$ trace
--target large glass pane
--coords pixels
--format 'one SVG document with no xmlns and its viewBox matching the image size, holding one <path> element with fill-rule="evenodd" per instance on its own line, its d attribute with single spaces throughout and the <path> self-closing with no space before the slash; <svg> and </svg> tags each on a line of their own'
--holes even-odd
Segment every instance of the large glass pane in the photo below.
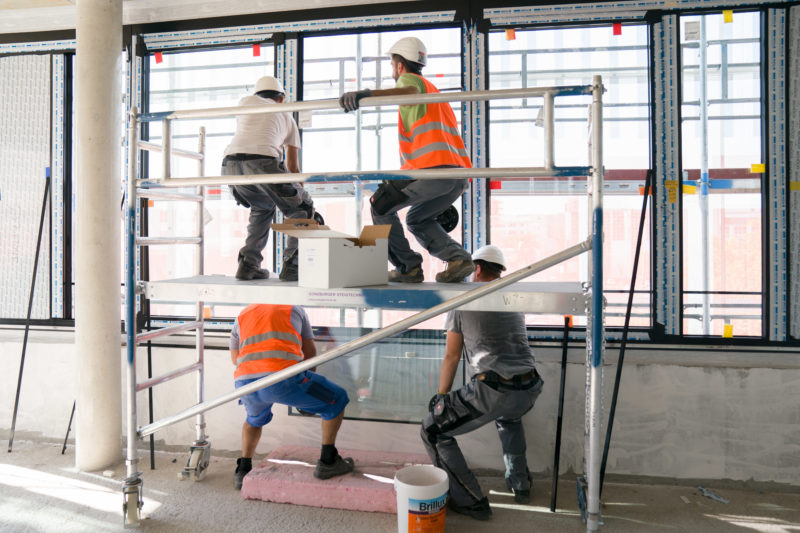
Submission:
<svg viewBox="0 0 800 533">
<path fill-rule="evenodd" d="M 46 55 L 20 55 L 0 58 L 0 94 L 7 95 L 0 103 L 0 145 L 2 152 L 0 159 L 0 194 L 3 202 L 0 211 L 0 240 L 3 252 L 0 256 L 0 269 L 4 274 L 0 286 L 3 296 L 0 300 L 0 318 L 19 319 L 26 317 L 31 296 L 31 319 L 50 319 L 50 231 L 49 216 L 44 219 L 36 276 L 34 295 L 29 294 L 37 249 L 37 240 L 46 180 L 46 168 L 50 160 L 51 78 L 51 58 Z M 48 201 L 47 210 L 53 205 Z"/>
<path fill-rule="evenodd" d="M 150 112 L 234 106 L 244 96 L 252 93 L 256 80 L 261 76 L 274 74 L 273 51 L 271 46 L 262 45 L 261 56 L 253 56 L 252 48 L 184 52 L 164 55 L 162 63 L 157 63 L 153 55 L 150 59 Z M 238 249 L 244 244 L 249 210 L 236 205 L 227 187 L 212 187 L 205 190 L 206 201 L 204 270 L 208 274 L 234 275 L 237 265 Z M 232 138 L 235 128 L 235 117 L 229 118 L 174 121 L 172 125 L 173 146 L 194 151 L 198 149 L 198 130 L 202 125 L 206 130 L 205 174 L 219 175 L 224 150 Z M 197 205 L 193 203 L 155 200 L 149 210 L 150 236 L 189 236 L 195 234 Z M 150 247 L 149 278 L 155 280 L 191 276 L 195 271 L 193 245 Z M 198 163 L 193 160 L 173 156 L 172 175 L 176 177 L 198 176 Z M 194 306 L 153 305 L 152 315 L 194 315 Z M 162 176 L 162 156 L 151 152 L 149 170 L 151 176 Z M 238 308 L 216 305 L 212 310 L 212 317 L 230 317 L 238 314 Z M 150 124 L 150 138 L 154 143 L 162 144 L 162 126 L 158 121 Z M 264 266 L 273 270 L 273 247 L 268 245 L 264 252 Z"/>
<path fill-rule="evenodd" d="M 722 14 L 681 17 L 682 79 L 682 161 L 684 172 L 683 197 L 683 256 L 684 316 L 683 329 L 685 334 L 720 335 L 724 334 L 762 336 L 762 208 L 760 174 L 751 173 L 752 165 L 762 163 L 761 114 L 760 14 L 736 12 L 728 23 Z"/>
<path fill-rule="evenodd" d="M 608 302 L 606 324 L 622 325 L 630 280 L 642 202 L 641 190 L 650 161 L 648 47 L 648 33 L 645 25 L 623 25 L 621 34 L 615 35 L 611 27 L 564 28 L 516 31 L 514 39 L 508 40 L 506 32 L 494 32 L 489 34 L 489 59 L 490 89 L 576 85 L 590 85 L 594 75 L 601 75 L 606 91 L 603 97 L 603 148 L 606 184 L 604 200 L 605 291 Z M 490 241 L 504 250 L 511 269 L 521 268 L 580 242 L 588 235 L 590 224 L 586 176 L 506 180 L 492 183 L 490 189 Z M 492 167 L 530 167 L 544 165 L 544 129 L 536 123 L 542 108 L 542 98 L 495 100 L 490 104 L 489 153 Z M 555 165 L 560 166 L 584 166 L 589 164 L 588 133 L 589 96 L 555 98 Z M 650 253 L 648 212 L 636 285 L 637 291 L 632 326 L 649 326 Z M 585 254 L 538 274 L 530 280 L 559 282 L 587 280 L 588 267 Z M 528 324 L 562 324 L 560 317 L 529 315 Z"/>
</svg>

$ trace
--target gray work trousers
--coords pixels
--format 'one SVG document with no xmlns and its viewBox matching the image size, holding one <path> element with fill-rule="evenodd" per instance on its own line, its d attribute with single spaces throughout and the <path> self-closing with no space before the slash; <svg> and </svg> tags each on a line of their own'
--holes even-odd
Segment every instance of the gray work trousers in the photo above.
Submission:
<svg viewBox="0 0 800 533">
<path fill-rule="evenodd" d="M 526 442 L 521 417 L 532 408 L 544 384 L 540 378 L 526 389 L 500 383 L 495 387 L 481 381 L 474 380 L 457 390 L 448 393 L 444 411 L 435 415 L 429 413 L 422 422 L 421 435 L 426 450 L 433 464 L 445 470 L 448 474 L 450 485 L 450 499 L 460 506 L 472 505 L 484 497 L 474 473 L 470 470 L 454 436 L 468 433 L 490 422 L 495 422 L 501 443 L 506 470 L 505 475 L 506 482 L 515 490 L 528 490 L 531 486 L 526 458 Z"/>
<path fill-rule="evenodd" d="M 417 240 L 430 254 L 444 261 L 470 259 L 471 257 L 464 247 L 448 235 L 436 219 L 442 213 L 460 197 L 469 184 L 467 179 L 444 179 L 442 180 L 416 180 L 402 190 L 409 198 L 389 209 L 385 215 L 378 215 L 372 209 L 372 219 L 374 224 L 390 224 L 391 228 L 388 241 L 388 253 L 390 262 L 402 273 L 406 273 L 422 264 L 422 256 L 411 249 L 398 216 L 397 212 L 403 208 L 411 206 L 406 216 L 406 225 Z"/>
<path fill-rule="evenodd" d="M 310 196 L 300 183 L 275 184 L 231 185 L 239 195 L 250 204 L 250 211 L 245 244 L 239 251 L 238 260 L 259 268 L 263 259 L 262 252 L 267 243 L 276 208 L 287 218 L 313 218 L 314 212 L 313 202 Z M 274 158 L 264 158 L 243 161 L 224 159 L 222 167 L 221 175 L 243 175 L 288 173 L 284 163 Z M 290 259 L 296 265 L 297 258 L 295 252 L 297 248 L 297 238 L 287 236 L 287 243 L 283 253 L 284 259 Z"/>
</svg>

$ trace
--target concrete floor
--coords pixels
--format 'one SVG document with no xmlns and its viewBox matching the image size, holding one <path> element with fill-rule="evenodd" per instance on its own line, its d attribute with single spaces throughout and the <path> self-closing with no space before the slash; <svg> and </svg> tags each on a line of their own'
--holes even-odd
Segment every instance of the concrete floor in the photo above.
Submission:
<svg viewBox="0 0 800 533">
<path fill-rule="evenodd" d="M 397 531 L 396 515 L 334 510 L 243 500 L 231 486 L 235 458 L 214 455 L 207 476 L 202 482 L 178 481 L 177 475 L 186 459 L 186 454 L 159 452 L 156 456 L 156 470 L 149 470 L 149 457 L 143 452 L 140 467 L 143 471 L 146 521 L 142 531 L 175 533 L 250 532 L 307 533 L 321 531 L 328 533 L 368 533 Z M 60 444 L 17 440 L 13 452 L 0 454 L 0 532 L 88 532 L 123 531 L 121 483 L 125 472 L 123 463 L 105 472 L 79 474 L 75 471 L 72 445 L 63 456 Z M 603 496 L 604 531 L 624 532 L 661 531 L 711 532 L 748 531 L 776 533 L 800 531 L 800 487 L 788 488 L 776 485 L 704 482 L 706 486 L 730 501 L 726 505 L 701 495 L 695 484 L 675 485 L 635 483 L 617 479 L 606 483 Z M 480 480 L 495 513 L 491 521 L 481 522 L 448 512 L 446 523 L 446 532 L 481 532 L 526 533 L 585 531 L 577 506 L 574 478 L 565 476 L 559 486 L 559 507 L 556 513 L 549 512 L 550 480 L 536 480 L 533 503 L 528 506 L 515 505 L 499 476 L 482 476 Z"/>
</svg>

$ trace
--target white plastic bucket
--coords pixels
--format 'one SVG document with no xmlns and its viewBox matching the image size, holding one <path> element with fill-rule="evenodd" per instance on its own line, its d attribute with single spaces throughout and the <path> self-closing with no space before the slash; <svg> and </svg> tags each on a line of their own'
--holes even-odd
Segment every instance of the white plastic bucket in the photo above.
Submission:
<svg viewBox="0 0 800 533">
<path fill-rule="evenodd" d="M 443 470 L 437 467 L 429 465 L 416 465 L 403 468 L 396 473 L 394 483 L 397 499 L 398 533 L 444 533 L 445 527 L 445 515 L 449 483 L 447 473 Z"/>
</svg>

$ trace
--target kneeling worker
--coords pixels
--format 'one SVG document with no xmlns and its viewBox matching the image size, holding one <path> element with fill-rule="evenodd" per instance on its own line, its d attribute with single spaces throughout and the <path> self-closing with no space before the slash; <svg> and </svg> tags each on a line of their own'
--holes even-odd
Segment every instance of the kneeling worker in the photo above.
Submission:
<svg viewBox="0 0 800 533">
<path fill-rule="evenodd" d="M 252 468 L 252 458 L 262 433 L 262 427 L 270 422 L 273 416 L 271 410 L 274 403 L 284 404 L 321 416 L 322 450 L 313 475 L 317 478 L 326 479 L 351 472 L 355 466 L 352 458 L 342 458 L 334 445 L 349 399 L 344 389 L 315 372 L 305 371 L 292 377 L 244 396 L 239 401 L 246 407 L 247 417 L 242 429 L 242 457 L 238 459 L 234 479 L 234 487 L 240 490 L 245 476 Z M 284 305 L 253 304 L 245 308 L 238 316 L 231 331 L 230 348 L 232 362 L 236 367 L 234 374 L 236 388 L 315 356 L 316 351 L 310 322 L 304 309 L 300 306 Z"/>
<path fill-rule="evenodd" d="M 421 436 L 433 464 L 447 471 L 450 483 L 450 510 L 481 520 L 488 520 L 492 514 L 488 499 L 484 496 L 473 472 L 468 467 L 454 436 L 465 434 L 491 422 L 495 423 L 500 437 L 506 469 L 505 480 L 517 503 L 530 502 L 531 480 L 527 466 L 525 434 L 521 419 L 533 406 L 542 389 L 543 383 L 535 367 L 535 360 L 528 343 L 524 314 L 517 312 L 497 312 L 452 310 L 447 316 L 446 325 L 447 332 L 445 354 L 442 364 L 438 392 L 429 403 L 429 413 L 422 422 Z M 499 278 L 507 263 L 499 247 L 489 245 L 478 249 L 472 257 L 476 267 L 474 281 L 488 282 Z M 466 356 L 467 371 L 470 381 L 460 389 L 451 390 L 463 349 Z"/>
</svg>

